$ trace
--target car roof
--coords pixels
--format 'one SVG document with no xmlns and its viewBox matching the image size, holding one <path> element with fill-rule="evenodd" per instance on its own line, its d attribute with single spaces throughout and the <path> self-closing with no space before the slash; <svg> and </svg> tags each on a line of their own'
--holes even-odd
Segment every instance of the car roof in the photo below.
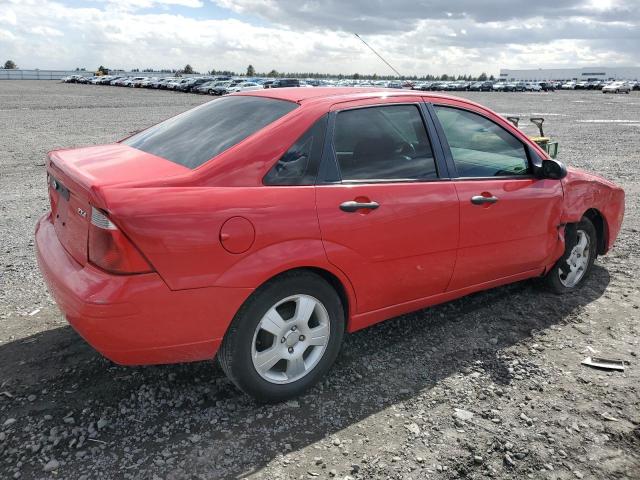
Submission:
<svg viewBox="0 0 640 480">
<path fill-rule="evenodd" d="M 325 87 L 303 88 L 291 87 L 293 88 L 278 88 L 236 93 L 233 95 L 238 95 L 257 96 L 290 101 L 301 104 L 313 102 L 332 104 L 378 97 L 422 97 L 431 99 L 454 100 L 458 102 L 462 102 L 479 107 L 484 110 L 487 110 L 484 106 L 460 97 L 420 91 L 365 87 L 364 88 L 350 87 Z"/>
</svg>

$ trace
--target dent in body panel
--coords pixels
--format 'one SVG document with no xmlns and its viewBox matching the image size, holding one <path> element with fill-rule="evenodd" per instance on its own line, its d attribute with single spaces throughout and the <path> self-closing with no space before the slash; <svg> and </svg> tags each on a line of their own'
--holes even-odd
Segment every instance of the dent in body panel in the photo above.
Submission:
<svg viewBox="0 0 640 480">
<path fill-rule="evenodd" d="M 624 214 L 624 191 L 611 182 L 596 175 L 573 168 L 569 168 L 567 177 L 563 180 L 563 186 L 565 193 L 565 198 L 562 219 L 562 224 L 579 222 L 588 210 L 595 209 L 602 216 L 604 225 L 604 253 L 610 249 L 618 234 L 621 226 Z"/>
</svg>

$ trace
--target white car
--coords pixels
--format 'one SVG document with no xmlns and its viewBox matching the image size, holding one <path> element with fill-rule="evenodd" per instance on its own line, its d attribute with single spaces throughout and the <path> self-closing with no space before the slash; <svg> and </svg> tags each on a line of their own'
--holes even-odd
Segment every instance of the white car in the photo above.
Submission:
<svg viewBox="0 0 640 480">
<path fill-rule="evenodd" d="M 122 85 L 128 87 L 134 87 L 139 86 L 139 82 L 140 82 L 146 79 L 148 77 L 144 77 L 140 76 L 141 77 L 132 77 L 123 82 Z"/>
<path fill-rule="evenodd" d="M 232 87 L 226 88 L 226 93 L 233 93 L 238 92 L 249 91 L 260 90 L 264 88 L 263 86 L 254 82 L 242 82 Z"/>
<path fill-rule="evenodd" d="M 167 82 L 166 87 L 167 89 L 172 90 L 177 90 L 179 85 L 188 81 L 189 81 L 189 78 L 178 78 L 175 80 Z"/>
<path fill-rule="evenodd" d="M 572 89 L 572 90 L 576 88 L 576 82 L 571 81 L 563 84 L 562 83 L 561 89 L 565 90 L 568 89 Z"/>
<path fill-rule="evenodd" d="M 156 77 L 149 77 L 151 78 L 146 78 L 146 79 L 140 82 L 139 81 L 139 86 L 144 88 L 148 88 L 152 83 L 157 81 L 159 79 Z"/>
<path fill-rule="evenodd" d="M 602 93 L 625 93 L 629 94 L 632 88 L 625 82 L 614 82 L 606 85 L 602 88 Z"/>
<path fill-rule="evenodd" d="M 525 90 L 528 91 L 537 92 L 542 91 L 542 87 L 539 84 L 531 82 L 527 82 L 525 85 Z"/>
</svg>

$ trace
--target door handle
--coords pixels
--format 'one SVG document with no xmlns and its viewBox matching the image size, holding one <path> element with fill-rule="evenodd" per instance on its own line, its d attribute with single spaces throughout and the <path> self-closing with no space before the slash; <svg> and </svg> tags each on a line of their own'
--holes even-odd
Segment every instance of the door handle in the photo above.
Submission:
<svg viewBox="0 0 640 480">
<path fill-rule="evenodd" d="M 471 203 L 475 205 L 492 204 L 496 203 L 498 200 L 498 198 L 494 196 L 489 196 L 477 195 L 470 198 Z"/>
<path fill-rule="evenodd" d="M 340 204 L 340 210 L 347 212 L 352 213 L 362 209 L 374 210 L 378 208 L 379 204 L 375 201 L 367 202 L 347 201 Z"/>
</svg>

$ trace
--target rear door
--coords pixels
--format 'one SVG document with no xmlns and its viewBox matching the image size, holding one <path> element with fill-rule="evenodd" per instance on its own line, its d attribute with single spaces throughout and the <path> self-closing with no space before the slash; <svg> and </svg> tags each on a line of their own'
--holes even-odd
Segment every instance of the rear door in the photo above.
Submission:
<svg viewBox="0 0 640 480">
<path fill-rule="evenodd" d="M 534 178 L 529 152 L 523 141 L 485 112 L 467 105 L 448 102 L 431 107 L 445 152 L 449 170 L 460 201 L 460 241 L 457 262 L 449 290 L 455 290 L 540 269 L 552 262 L 557 245 L 563 194 L 560 180 Z"/>
<path fill-rule="evenodd" d="M 436 155 L 428 134 L 433 125 L 419 102 L 413 97 L 396 97 L 341 104 L 332 110 L 316 196 L 317 208 L 322 238 L 329 260 L 348 276 L 356 293 L 359 314 L 441 293 L 447 288 L 454 267 L 459 225 L 459 207 L 455 188 L 447 178 L 441 155 Z"/>
</svg>

